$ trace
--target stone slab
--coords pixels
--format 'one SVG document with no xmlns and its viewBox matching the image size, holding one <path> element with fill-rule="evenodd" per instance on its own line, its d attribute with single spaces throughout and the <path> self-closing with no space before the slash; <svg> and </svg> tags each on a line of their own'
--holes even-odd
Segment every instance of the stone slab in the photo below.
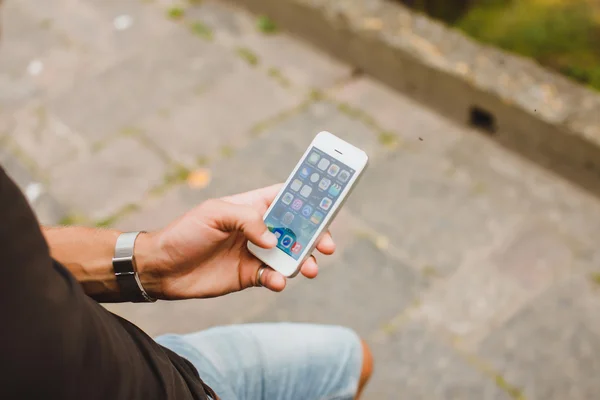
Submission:
<svg viewBox="0 0 600 400">
<path fill-rule="evenodd" d="M 163 161 L 154 153 L 132 138 L 127 137 L 115 140 L 109 143 L 99 151 L 83 158 L 74 160 L 59 167 L 52 172 L 49 182 L 49 190 L 53 196 L 75 214 L 83 216 L 95 221 L 110 217 L 119 212 L 125 207 L 131 204 L 136 204 L 146 196 L 150 189 L 163 183 L 167 168 Z"/>
<path fill-rule="evenodd" d="M 166 153 L 171 160 L 189 166 L 197 165 L 199 160 L 204 160 L 220 156 L 223 148 L 235 147 L 243 136 L 247 136 L 254 126 L 295 107 L 302 101 L 301 97 L 284 89 L 262 71 L 253 68 L 232 55 L 228 61 L 224 71 L 220 71 L 213 81 L 204 88 L 200 88 L 199 93 L 174 104 L 166 114 L 156 113 L 140 122 L 139 127 L 144 135 L 150 139 Z"/>
<path fill-rule="evenodd" d="M 565 239 L 555 227 L 532 220 L 527 220 L 508 232 L 495 243 L 491 244 L 489 250 L 477 256 L 471 258 L 449 278 L 435 286 L 422 298 L 422 305 L 416 313 L 426 323 L 455 337 L 460 339 L 462 344 L 472 349 L 483 339 L 540 293 L 574 271 L 574 256 Z"/>
<path fill-rule="evenodd" d="M 344 247 L 341 256 L 335 263 L 324 269 L 317 278 L 309 282 L 300 282 L 293 287 L 281 294 L 274 305 L 255 318 L 254 321 L 286 321 L 337 324 L 348 326 L 365 336 L 380 329 L 396 316 L 404 311 L 417 297 L 425 282 L 415 271 L 381 251 L 370 240 L 357 238 L 354 242 Z"/>
<path fill-rule="evenodd" d="M 342 63 L 317 48 L 296 39 L 278 29 L 274 33 L 262 32 L 259 28 L 259 16 L 250 14 L 221 1 L 204 1 L 201 5 L 187 8 L 186 13 L 186 21 L 203 23 L 210 31 L 216 42 L 233 49 L 240 48 L 246 48 L 253 52 L 261 69 L 266 71 L 275 79 L 286 85 L 305 91 L 312 88 L 327 89 L 350 77 L 352 70 L 350 66 Z"/>
<path fill-rule="evenodd" d="M 464 136 L 464 128 L 416 102 L 408 97 L 400 96 L 395 91 L 381 83 L 369 77 L 361 77 L 331 92 L 332 95 L 337 101 L 348 104 L 373 118 L 382 129 L 397 134 L 402 145 L 419 148 L 428 153 L 442 153 Z"/>
<path fill-rule="evenodd" d="M 370 343 L 375 359 L 375 371 L 364 397 L 371 399 L 407 399 L 424 400 L 467 399 L 490 400 L 508 400 L 513 398 L 496 385 L 494 381 L 470 365 L 448 345 L 430 333 L 421 325 L 411 322 L 383 342 Z"/>
<path fill-rule="evenodd" d="M 500 327 L 481 344 L 480 352 L 506 380 L 513 382 L 522 388 L 527 399 L 581 399 L 594 398 L 600 390 L 597 378 L 600 368 L 600 362 L 597 355 L 600 350 L 600 325 L 596 316 L 599 311 L 600 302 L 596 285 L 583 277 L 572 276 L 545 293 L 529 306 Z"/>
<path fill-rule="evenodd" d="M 202 89 L 211 82 L 217 80 L 231 68 L 230 61 L 233 56 L 221 49 L 210 45 L 192 36 L 184 29 L 154 43 L 142 52 L 136 53 L 94 77 L 81 81 L 69 91 L 55 97 L 48 103 L 49 109 L 68 126 L 77 131 L 90 142 L 94 143 L 115 135 L 146 117 L 170 106 Z M 172 46 L 173 41 L 179 46 Z"/>
</svg>

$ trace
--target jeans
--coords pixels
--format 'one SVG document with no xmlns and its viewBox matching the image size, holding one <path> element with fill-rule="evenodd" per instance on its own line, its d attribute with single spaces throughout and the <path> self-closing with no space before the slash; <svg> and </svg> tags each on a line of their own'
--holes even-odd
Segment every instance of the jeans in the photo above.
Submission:
<svg viewBox="0 0 600 400">
<path fill-rule="evenodd" d="M 352 400 L 356 394 L 362 367 L 362 347 L 359 337 L 351 330 L 343 327 L 305 324 L 275 323 L 271 324 L 252 324 L 217 327 L 195 333 L 183 335 L 168 334 L 156 338 L 157 342 L 190 361 L 198 371 L 202 379 L 223 400 Z"/>
</svg>

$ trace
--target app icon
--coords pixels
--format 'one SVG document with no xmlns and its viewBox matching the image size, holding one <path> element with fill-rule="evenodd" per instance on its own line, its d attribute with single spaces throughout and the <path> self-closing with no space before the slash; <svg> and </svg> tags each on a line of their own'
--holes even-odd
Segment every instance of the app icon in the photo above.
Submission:
<svg viewBox="0 0 600 400">
<path fill-rule="evenodd" d="M 285 248 L 288 248 L 293 244 L 294 240 L 291 236 L 288 235 L 284 235 L 281 241 L 281 245 Z"/>
<path fill-rule="evenodd" d="M 331 183 L 331 180 L 327 179 L 328 178 L 324 178 L 320 181 L 319 186 L 319 188 L 323 190 L 327 190 L 329 187 Z"/>
<path fill-rule="evenodd" d="M 326 197 L 322 199 L 319 206 L 324 210 L 328 210 L 330 207 L 332 203 L 332 200 Z"/>
<path fill-rule="evenodd" d="M 291 207 L 292 209 L 297 211 L 301 209 L 303 204 L 302 200 L 299 199 L 295 199 Z"/>
<path fill-rule="evenodd" d="M 320 212 L 319 211 L 315 211 L 310 220 L 311 222 L 315 224 L 319 224 L 322 220 L 324 215 Z"/>
<path fill-rule="evenodd" d="M 313 208 L 309 205 L 305 205 L 303 209 L 302 210 L 302 215 L 307 218 L 309 218 L 313 210 Z"/>
<path fill-rule="evenodd" d="M 344 170 L 340 172 L 338 178 L 340 181 L 345 182 L 349 179 L 350 175 L 350 173 L 346 170 Z"/>
<path fill-rule="evenodd" d="M 283 216 L 282 221 L 282 223 L 286 225 L 290 225 L 294 219 L 294 214 L 290 213 L 292 212 L 288 212 Z"/>
<path fill-rule="evenodd" d="M 310 178 L 310 181 L 314 183 L 316 183 L 318 181 L 320 177 L 318 173 L 313 173 Z"/>
<path fill-rule="evenodd" d="M 287 192 L 286 192 L 282 198 L 282 202 L 287 205 L 288 205 L 292 202 L 293 198 L 293 196 L 291 193 Z"/>
<path fill-rule="evenodd" d="M 336 196 L 338 196 L 341 190 L 341 185 L 334 183 L 329 189 L 329 194 L 330 194 L 335 197 Z"/>
<path fill-rule="evenodd" d="M 320 156 L 318 153 L 314 152 L 309 156 L 308 161 L 308 162 L 314 165 L 315 164 L 319 161 L 320 157 Z"/>
<path fill-rule="evenodd" d="M 308 177 L 310 173 L 310 169 L 306 167 L 302 167 L 300 171 L 300 176 L 304 179 Z"/>
<path fill-rule="evenodd" d="M 282 234 L 281 231 L 278 230 L 274 232 L 274 236 L 278 239 L 280 238 Z"/>
<path fill-rule="evenodd" d="M 307 198 L 309 197 L 312 191 L 312 187 L 308 186 L 309 185 L 304 185 L 304 186 L 300 192 L 301 195 Z"/>
<path fill-rule="evenodd" d="M 324 158 L 323 157 L 317 166 L 318 166 L 318 168 L 324 171 L 326 170 L 330 163 L 330 161 Z"/>
<path fill-rule="evenodd" d="M 301 243 L 295 242 L 291 249 L 292 253 L 296 253 L 294 254 L 300 253 L 301 249 L 302 249 L 302 245 L 300 244 Z"/>
<path fill-rule="evenodd" d="M 340 169 L 338 165 L 334 164 L 332 164 L 329 168 L 327 172 L 328 172 L 328 174 L 334 177 L 337 175 Z"/>
<path fill-rule="evenodd" d="M 295 191 L 298 191 L 302 185 L 302 181 L 298 179 L 295 179 L 290 186 L 291 189 Z"/>
</svg>

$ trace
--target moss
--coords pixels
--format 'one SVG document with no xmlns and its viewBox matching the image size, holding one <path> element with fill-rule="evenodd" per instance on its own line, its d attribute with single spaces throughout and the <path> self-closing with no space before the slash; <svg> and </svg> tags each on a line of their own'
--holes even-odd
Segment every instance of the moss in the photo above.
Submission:
<svg viewBox="0 0 600 400">
<path fill-rule="evenodd" d="M 181 7 L 173 6 L 175 7 L 170 7 L 167 11 L 167 15 L 170 19 L 177 20 L 182 19 L 185 15 L 185 10 Z"/>
<path fill-rule="evenodd" d="M 397 135 L 395 133 L 387 131 L 381 131 L 378 136 L 378 140 L 381 144 L 385 146 L 385 147 L 394 148 L 399 145 L 399 139 Z"/>
<path fill-rule="evenodd" d="M 210 163 L 210 159 L 208 157 L 204 156 L 200 156 L 196 158 L 196 164 L 199 166 L 206 166 Z"/>
<path fill-rule="evenodd" d="M 496 375 L 495 378 L 495 382 L 497 386 L 509 394 L 513 399 L 518 400 L 525 400 L 525 398 L 522 392 L 522 390 L 511 385 L 500 375 Z"/>
<path fill-rule="evenodd" d="M 279 69 L 272 67 L 268 69 L 268 75 L 274 79 L 281 85 L 284 87 L 288 87 L 291 86 L 291 82 L 285 77 Z"/>
<path fill-rule="evenodd" d="M 191 31 L 196 35 L 204 39 L 209 40 L 213 40 L 213 33 L 211 29 L 203 23 L 199 21 L 193 22 L 190 26 Z"/>
<path fill-rule="evenodd" d="M 142 132 L 143 131 L 139 128 L 132 126 L 127 126 L 129 127 L 125 127 L 120 130 L 119 133 L 122 136 L 139 136 Z"/>
<path fill-rule="evenodd" d="M 184 182 L 188 177 L 190 173 L 189 169 L 182 165 L 176 165 L 173 172 L 172 172 L 166 176 L 165 180 L 165 184 L 171 184 L 175 183 Z"/>
<path fill-rule="evenodd" d="M 324 93 L 321 91 L 317 89 L 312 89 L 309 93 L 309 99 L 312 101 L 320 101 L 324 99 L 325 97 Z"/>
<path fill-rule="evenodd" d="M 64 216 L 58 221 L 58 225 L 66 226 L 75 225 L 81 224 L 85 222 L 85 218 L 79 215 L 75 214 L 69 214 Z"/>
<path fill-rule="evenodd" d="M 40 28 L 45 29 L 47 30 L 52 28 L 53 24 L 53 21 L 50 19 L 43 19 L 40 23 Z"/>
<path fill-rule="evenodd" d="M 232 158 L 235 152 L 233 148 L 229 146 L 224 146 L 220 148 L 220 153 L 223 158 Z"/>
<path fill-rule="evenodd" d="M 263 15 L 258 17 L 256 23 L 257 29 L 263 33 L 268 34 L 273 34 L 273 33 L 277 32 L 277 27 L 275 23 L 267 16 Z"/>
<path fill-rule="evenodd" d="M 258 65 L 259 61 L 259 60 L 256 54 L 249 49 L 244 47 L 238 47 L 236 50 L 237 55 L 239 56 L 249 64 L 253 66 L 254 66 Z"/>
<path fill-rule="evenodd" d="M 422 270 L 422 272 L 425 277 L 432 278 L 439 276 L 439 274 L 436 268 L 428 265 L 429 266 L 425 266 Z"/>
<path fill-rule="evenodd" d="M 486 192 L 487 187 L 486 186 L 483 182 L 475 182 L 471 188 L 472 193 L 476 195 L 482 194 Z"/>
<path fill-rule="evenodd" d="M 113 215 L 101 220 L 97 221 L 94 225 L 99 228 L 106 228 L 110 227 L 120 219 L 128 214 L 133 212 L 139 210 L 139 206 L 136 204 L 129 204 L 123 207 L 123 208 Z"/>
<path fill-rule="evenodd" d="M 600 286 L 600 272 L 595 272 L 590 275 L 590 278 L 593 283 L 599 286 Z"/>
</svg>

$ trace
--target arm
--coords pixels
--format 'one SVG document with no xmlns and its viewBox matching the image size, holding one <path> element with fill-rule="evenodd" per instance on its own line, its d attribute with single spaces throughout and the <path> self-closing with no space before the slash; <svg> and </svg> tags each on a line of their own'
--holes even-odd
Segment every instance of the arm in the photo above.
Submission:
<svg viewBox="0 0 600 400">
<path fill-rule="evenodd" d="M 87 228 L 88 227 L 44 227 L 43 232 L 50 249 L 51 256 L 68 269 L 82 286 L 87 295 L 101 302 L 115 302 L 122 301 L 112 265 L 112 259 L 117 238 L 121 232 L 116 230 Z M 138 274 L 145 290 L 153 297 L 160 297 L 157 275 L 147 271 L 156 269 L 148 267 L 151 263 L 153 247 L 151 234 L 139 234 L 135 244 L 135 255 Z"/>
<path fill-rule="evenodd" d="M 265 270 L 259 283 L 257 273 L 262 263 L 247 250 L 246 242 L 250 241 L 261 247 L 272 248 L 277 244 L 277 239 L 266 227 L 262 217 L 279 190 L 277 185 L 220 199 L 207 200 L 161 230 L 138 236 L 134 249 L 138 273 L 143 287 L 152 297 L 168 300 L 217 297 L 253 286 L 264 286 L 274 291 L 282 291 L 286 283 L 285 277 L 272 269 Z M 112 267 L 112 256 L 120 231 L 78 227 L 45 228 L 44 233 L 53 258 L 65 265 L 81 284 L 88 295 L 99 301 L 120 301 L 119 290 Z M 325 235 L 319 242 L 316 249 L 325 254 L 333 253 L 335 246 L 330 235 Z M 306 277 L 312 278 L 317 275 L 318 269 L 315 259 L 311 257 L 303 265 L 301 271 Z"/>
</svg>

